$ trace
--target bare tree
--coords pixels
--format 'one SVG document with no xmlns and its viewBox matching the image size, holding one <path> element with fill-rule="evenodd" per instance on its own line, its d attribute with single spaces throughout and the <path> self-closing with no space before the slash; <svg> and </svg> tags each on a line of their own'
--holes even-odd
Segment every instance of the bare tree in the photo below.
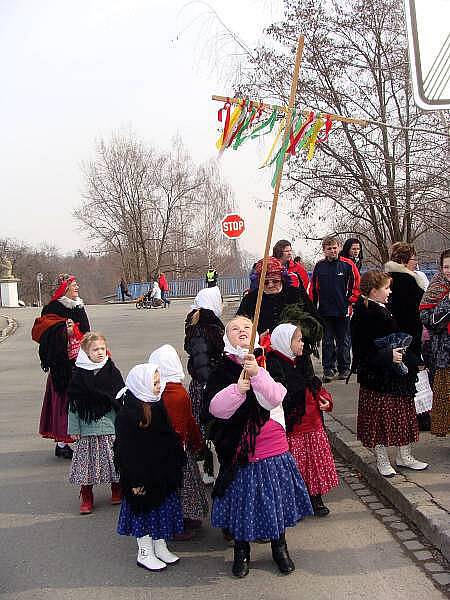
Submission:
<svg viewBox="0 0 450 600">
<path fill-rule="evenodd" d="M 251 60 L 255 69 L 242 84 L 239 93 L 271 99 L 286 104 L 293 65 L 293 49 L 300 33 L 307 32 L 297 105 L 393 125 L 393 129 L 374 123 L 365 127 L 344 123 L 335 126 L 327 142 L 321 143 L 315 159 L 308 164 L 302 155 L 290 159 L 285 192 L 291 201 L 291 212 L 304 238 L 318 239 L 322 220 L 338 234 L 360 236 L 374 251 L 376 260 L 387 261 L 389 244 L 398 240 L 414 242 L 430 231 L 437 231 L 448 238 L 450 232 L 448 180 L 449 176 L 448 128 L 443 127 L 436 114 L 425 114 L 413 104 L 408 72 L 406 35 L 401 3 L 395 0 L 285 0 L 285 20 L 269 27 L 267 44 L 257 49 Z"/>
<path fill-rule="evenodd" d="M 170 152 L 162 153 L 139 142 L 131 135 L 115 135 L 108 144 L 103 141 L 98 145 L 96 159 L 84 166 L 86 189 L 81 207 L 74 213 L 92 240 L 100 249 L 117 253 L 121 260 L 123 273 L 130 280 L 149 280 L 161 269 L 183 276 L 203 270 L 211 259 L 223 255 L 223 242 L 218 233 L 220 218 L 234 204 L 231 190 L 221 181 L 217 168 L 211 163 L 202 167 L 195 165 L 178 137 L 174 139 Z M 216 219 L 215 228 L 211 225 Z"/>
</svg>

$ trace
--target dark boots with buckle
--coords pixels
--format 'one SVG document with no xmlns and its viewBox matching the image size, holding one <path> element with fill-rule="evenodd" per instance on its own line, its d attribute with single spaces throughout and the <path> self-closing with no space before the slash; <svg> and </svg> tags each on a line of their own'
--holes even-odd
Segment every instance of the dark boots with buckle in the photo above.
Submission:
<svg viewBox="0 0 450 600">
<path fill-rule="evenodd" d="M 289 555 L 286 542 L 284 532 L 279 539 L 271 541 L 272 552 L 272 556 L 274 561 L 278 567 L 279 571 L 284 574 L 289 574 L 295 570 L 295 566 Z"/>
</svg>

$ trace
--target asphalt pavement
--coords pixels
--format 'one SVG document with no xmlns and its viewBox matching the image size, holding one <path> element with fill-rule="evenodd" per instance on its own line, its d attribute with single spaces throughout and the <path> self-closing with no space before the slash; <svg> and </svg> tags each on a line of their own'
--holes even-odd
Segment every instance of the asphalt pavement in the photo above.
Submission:
<svg viewBox="0 0 450 600">
<path fill-rule="evenodd" d="M 150 573 L 136 567 L 136 540 L 115 534 L 118 507 L 110 506 L 107 486 L 95 490 L 95 510 L 91 516 L 78 515 L 78 490 L 68 483 L 68 460 L 54 458 L 54 444 L 40 438 L 37 432 L 46 375 L 40 369 L 36 344 L 31 340 L 30 330 L 38 309 L 8 309 L 8 314 L 18 321 L 18 329 L 0 347 L 0 597 L 5 599 L 78 599 L 177 600 L 210 599 L 311 600 L 345 599 L 430 600 L 445 598 L 443 590 L 402 542 L 390 524 L 398 524 L 398 530 L 411 531 L 397 511 L 372 494 L 358 475 L 343 460 L 339 467 L 342 482 L 326 499 L 331 515 L 323 519 L 309 518 L 287 532 L 287 540 L 297 570 L 287 578 L 279 574 L 271 560 L 269 545 L 252 544 L 252 564 L 249 576 L 242 581 L 231 578 L 232 549 L 223 542 L 220 532 L 211 528 L 207 520 L 195 539 L 170 545 L 181 557 L 180 563 L 160 573 Z M 173 302 L 169 310 L 136 310 L 132 304 L 87 307 L 92 329 L 101 330 L 108 339 L 114 361 L 124 374 L 135 364 L 147 361 L 149 353 L 163 343 L 172 343 L 183 357 L 183 324 L 190 305 L 185 302 Z M 445 584 L 445 570 L 436 561 L 436 568 Z"/>
</svg>

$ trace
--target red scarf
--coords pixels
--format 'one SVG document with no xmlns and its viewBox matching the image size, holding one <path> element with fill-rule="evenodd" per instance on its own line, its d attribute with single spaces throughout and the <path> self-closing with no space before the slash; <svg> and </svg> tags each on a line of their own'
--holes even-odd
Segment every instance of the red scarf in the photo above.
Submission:
<svg viewBox="0 0 450 600">
<path fill-rule="evenodd" d="M 450 281 L 446 278 L 442 272 L 438 272 L 432 279 L 428 288 L 424 294 L 418 310 L 424 310 L 434 308 L 450 293 Z M 447 330 L 450 335 L 450 321 L 447 325 Z"/>
</svg>

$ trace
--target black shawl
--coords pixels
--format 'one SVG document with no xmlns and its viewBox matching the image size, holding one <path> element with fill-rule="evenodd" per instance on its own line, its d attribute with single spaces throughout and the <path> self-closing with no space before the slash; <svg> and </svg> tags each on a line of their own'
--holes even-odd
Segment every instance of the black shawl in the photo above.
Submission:
<svg viewBox="0 0 450 600">
<path fill-rule="evenodd" d="M 286 306 L 295 304 L 300 307 L 305 312 L 311 315 L 320 323 L 322 323 L 322 318 L 308 296 L 301 282 L 299 287 L 295 287 L 283 285 L 282 290 L 276 294 L 267 294 L 263 293 L 259 320 L 257 328 L 260 334 L 267 330 L 272 331 L 281 321 L 281 315 Z M 255 312 L 258 290 L 255 289 L 244 296 L 238 309 L 236 314 L 245 316 L 253 320 Z"/>
<path fill-rule="evenodd" d="M 260 406 L 252 389 L 250 389 L 244 402 L 229 419 L 221 419 L 210 415 L 211 420 L 208 429 L 208 436 L 214 443 L 220 465 L 220 470 L 213 489 L 212 496 L 222 496 L 228 486 L 233 480 L 238 466 L 244 466 L 248 464 L 248 456 L 255 451 L 256 439 L 262 427 L 270 419 L 270 412 Z M 206 387 L 205 398 L 208 404 L 217 393 L 231 384 L 236 384 L 242 371 L 242 366 L 224 355 L 211 376 Z"/>
<path fill-rule="evenodd" d="M 114 462 L 120 477 L 120 482 L 123 493 L 135 513 L 147 512 L 160 506 L 169 495 L 181 488 L 185 455 L 179 436 L 173 429 L 162 401 L 151 403 L 151 423 L 147 429 L 139 427 L 139 423 L 142 418 L 142 404 L 128 389 L 124 398 L 124 405 L 118 414 L 115 422 L 116 438 L 114 446 L 115 457 Z M 135 487 L 144 487 L 145 495 L 134 495 L 131 489 Z"/>
<path fill-rule="evenodd" d="M 124 382 L 121 374 L 110 358 L 109 358 L 104 366 L 97 372 L 76 367 L 68 388 L 69 406 L 72 412 L 76 412 L 81 420 L 90 423 L 98 420 L 113 409 L 117 412 L 122 406 L 121 401 L 115 399 L 117 392 L 124 387 Z"/>
<path fill-rule="evenodd" d="M 56 300 L 50 302 L 42 308 L 41 316 L 51 313 L 67 319 L 71 319 L 78 324 L 80 331 L 84 334 L 90 330 L 90 325 L 84 306 L 80 306 L 73 308 L 66 308 L 62 303 Z"/>
<path fill-rule="evenodd" d="M 187 315 L 185 323 L 185 333 L 184 348 L 189 356 L 187 367 L 189 373 L 193 379 L 201 383 L 207 383 L 211 372 L 215 367 L 223 352 L 224 346 L 223 336 L 225 331 L 225 328 L 222 322 L 215 314 L 212 310 L 200 308 L 199 321 L 194 326 L 192 323 L 192 317 L 197 309 L 195 309 Z"/>
<path fill-rule="evenodd" d="M 54 325 L 45 330 L 40 339 L 39 348 L 39 353 L 42 369 L 46 372 L 50 372 L 54 387 L 58 393 L 65 393 L 70 381 L 75 361 L 69 359 L 67 347 L 68 342 L 66 322 L 62 322 Z"/>
<path fill-rule="evenodd" d="M 274 380 L 280 383 L 288 390 L 283 400 L 283 406 L 286 424 L 286 432 L 292 432 L 294 425 L 299 424 L 305 412 L 306 402 L 305 393 L 307 388 L 311 390 L 314 394 L 321 389 L 321 380 L 315 376 L 310 356 L 304 355 L 292 360 L 275 351 L 272 351 L 267 354 L 267 369 Z"/>
</svg>

